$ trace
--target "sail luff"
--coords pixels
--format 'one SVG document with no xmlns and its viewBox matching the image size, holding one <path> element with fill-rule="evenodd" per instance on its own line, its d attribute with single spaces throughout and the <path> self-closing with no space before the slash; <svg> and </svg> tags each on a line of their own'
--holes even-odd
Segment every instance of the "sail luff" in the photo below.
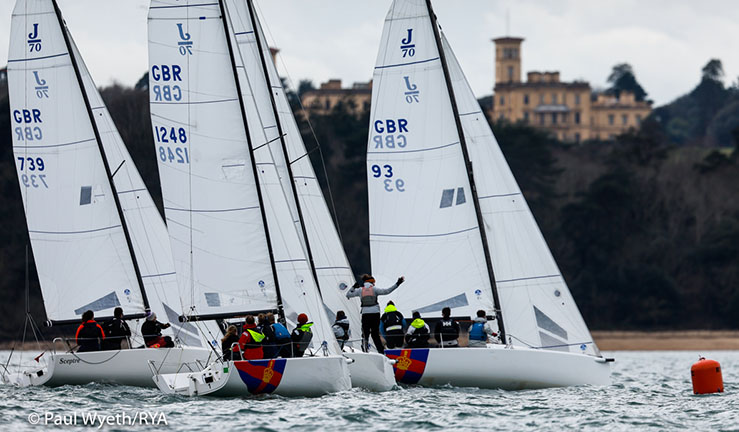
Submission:
<svg viewBox="0 0 739 432">
<path fill-rule="evenodd" d="M 460 144 L 463 153 L 466 171 L 468 176 L 476 215 L 478 224 L 478 230 L 482 241 L 484 254 L 494 302 L 497 321 L 500 336 L 502 341 L 506 341 L 505 327 L 502 312 L 492 261 L 485 225 L 480 206 L 478 193 L 475 183 L 472 162 L 470 159 L 464 132 L 461 122 L 455 95 L 450 79 L 450 74 L 434 11 L 430 0 L 426 0 L 427 6 L 445 80 L 446 86 L 451 104 Z"/>
<path fill-rule="evenodd" d="M 243 126 L 246 136 L 252 171 L 255 179 L 255 183 L 262 220 L 262 226 L 264 231 L 275 287 L 277 299 L 277 308 L 282 319 L 285 319 L 285 316 L 277 271 L 267 219 L 261 187 L 257 170 L 255 156 L 248 124 L 247 114 L 246 114 L 240 82 L 238 76 L 234 54 L 234 50 L 228 25 L 228 17 L 225 6 L 224 0 L 218 1 L 221 14 L 221 18 L 227 43 L 232 72 L 238 94 L 239 104 Z"/>
<path fill-rule="evenodd" d="M 70 40 L 67 28 L 62 16 L 56 0 L 52 0 L 53 7 L 59 24 L 78 84 L 89 118 L 90 123 L 93 130 L 111 190 L 121 224 L 133 267 L 141 294 L 145 309 L 148 313 L 150 307 L 137 259 L 136 258 L 126 219 L 124 215 L 109 163 L 92 110 L 88 96 L 85 90 L 84 83 L 79 68 Z"/>
<path fill-rule="evenodd" d="M 282 122 L 277 107 L 273 92 L 271 90 L 272 85 L 270 79 L 263 46 L 256 20 L 256 13 L 253 6 L 253 0 L 246 0 L 257 46 L 264 76 L 269 92 L 271 105 L 275 120 L 279 139 L 281 146 L 289 179 L 290 190 L 294 199 L 301 229 L 301 233 L 310 267 L 318 288 L 319 295 L 322 295 L 314 259 L 305 224 L 301 203 L 294 185 L 294 177 L 283 131 Z"/>
</svg>

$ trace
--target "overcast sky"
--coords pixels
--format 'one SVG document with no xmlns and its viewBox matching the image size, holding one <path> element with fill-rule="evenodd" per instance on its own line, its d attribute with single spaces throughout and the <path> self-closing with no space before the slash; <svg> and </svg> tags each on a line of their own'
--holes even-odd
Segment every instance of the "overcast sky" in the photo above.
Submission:
<svg viewBox="0 0 739 432">
<path fill-rule="evenodd" d="M 723 61 L 727 84 L 734 82 L 739 74 L 739 55 L 734 44 L 739 36 L 739 9 L 736 0 L 436 0 L 434 4 L 440 22 L 476 94 L 481 97 L 491 93 L 494 79 L 492 38 L 507 35 L 506 15 L 510 16 L 510 35 L 523 37 L 523 70 L 560 70 L 562 80 L 585 79 L 594 87 L 604 87 L 612 65 L 626 61 L 632 65 L 641 84 L 659 106 L 690 90 L 699 80 L 701 67 L 712 57 Z M 306 78 L 317 84 L 330 78 L 342 78 L 346 84 L 371 79 L 384 17 L 390 4 L 390 0 L 256 0 L 271 45 L 281 48 L 280 71 L 295 80 Z M 59 4 L 85 60 L 98 85 L 106 85 L 115 81 L 132 86 L 148 68 L 146 26 L 148 0 L 59 0 Z M 14 0 L 0 0 L 0 64 L 6 64 L 10 19 Z"/>
</svg>

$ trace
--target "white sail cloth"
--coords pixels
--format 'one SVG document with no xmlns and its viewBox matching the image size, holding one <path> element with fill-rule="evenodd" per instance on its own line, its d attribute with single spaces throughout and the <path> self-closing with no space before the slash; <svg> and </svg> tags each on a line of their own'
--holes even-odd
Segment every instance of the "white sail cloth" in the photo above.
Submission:
<svg viewBox="0 0 739 432">
<path fill-rule="evenodd" d="M 291 209 L 301 241 L 305 247 L 293 190 L 297 193 L 306 232 L 322 298 L 332 321 L 338 309 L 345 311 L 350 321 L 350 327 L 358 331 L 361 327 L 358 301 L 345 297 L 347 287 L 352 286 L 354 277 L 313 168 L 272 58 L 257 16 L 253 16 L 258 29 L 255 35 L 250 12 L 246 1 L 228 0 L 230 15 L 241 55 L 247 67 L 248 83 L 255 97 L 259 123 L 253 126 L 264 131 L 264 135 L 257 138 L 268 142 L 280 176 L 286 198 Z M 288 160 L 291 165 L 293 179 L 291 183 L 285 164 L 284 153 L 277 126 L 279 120 Z M 265 80 L 256 38 L 258 34 L 269 77 Z M 271 89 L 279 119 L 275 119 L 269 93 Z"/>
<path fill-rule="evenodd" d="M 374 76 L 373 99 L 368 150 L 368 175 L 370 206 L 370 238 L 373 269 L 378 282 L 390 283 L 394 275 L 404 273 L 408 283 L 391 296 L 406 314 L 414 309 L 433 314 L 448 305 L 455 316 L 473 316 L 479 308 L 494 316 L 492 289 L 485 262 L 481 235 L 455 120 L 428 9 L 424 0 L 395 0 L 387 17 Z M 443 46 L 458 107 L 458 113 L 469 152 L 486 232 L 507 335 L 513 344 L 595 354 L 597 349 L 496 141 L 451 49 L 442 34 Z"/>
</svg>

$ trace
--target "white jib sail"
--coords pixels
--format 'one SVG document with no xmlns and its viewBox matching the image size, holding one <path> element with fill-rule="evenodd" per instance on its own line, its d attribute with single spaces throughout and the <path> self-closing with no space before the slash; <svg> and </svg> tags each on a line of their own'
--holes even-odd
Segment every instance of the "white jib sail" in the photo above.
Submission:
<svg viewBox="0 0 739 432">
<path fill-rule="evenodd" d="M 52 320 L 75 320 L 87 309 L 92 309 L 99 316 L 111 316 L 115 307 L 120 306 L 129 314 L 144 312 L 144 306 L 132 259 L 92 125 L 52 1 L 34 1 L 18 0 L 12 18 L 8 68 L 14 153 L 29 232 L 48 318 Z"/>
<path fill-rule="evenodd" d="M 414 309 L 428 315 L 437 315 L 444 306 L 451 306 L 453 316 L 473 316 L 479 308 L 494 316 L 492 293 L 468 178 L 441 65 L 427 9 L 424 0 L 394 1 L 386 19 L 374 74 L 370 130 L 367 155 L 372 271 L 380 286 L 391 285 L 399 275 L 406 275 L 406 283 L 389 296 L 407 318 Z"/>
<path fill-rule="evenodd" d="M 354 333 L 353 337 L 360 337 L 361 322 L 358 299 L 346 299 L 346 289 L 353 284 L 354 276 L 310 160 L 271 55 L 258 17 L 254 15 L 269 76 L 269 82 L 263 81 L 264 89 L 271 88 L 277 110 L 285 144 L 293 175 L 293 183 L 282 181 L 287 198 L 293 198 L 292 186 L 297 193 L 316 272 L 320 291 L 329 314 L 329 319 L 333 320 L 338 310 L 343 310 L 347 315 Z M 228 1 L 234 28 L 234 33 L 244 60 L 250 59 L 247 63 L 254 63 L 247 71 L 256 75 L 255 82 L 263 73 L 248 6 L 245 1 Z M 274 120 L 274 111 L 269 100 L 262 100 L 257 106 L 263 121 L 270 122 Z M 269 127 L 264 129 L 268 134 L 273 154 L 283 153 L 276 127 Z M 297 228 L 302 237 L 302 229 L 298 224 Z M 287 203 L 294 203 L 294 199 L 289 199 Z M 293 215 L 297 215 L 297 209 L 293 209 Z"/>
<path fill-rule="evenodd" d="M 507 335 L 512 339 L 514 344 L 593 354 L 598 354 L 598 350 L 560 271 L 504 157 L 485 117 L 443 33 L 442 40 L 461 121 L 473 166 L 480 205 L 484 220 Z"/>
<path fill-rule="evenodd" d="M 150 106 L 167 222 L 177 275 L 186 312 L 195 315 L 224 314 L 275 309 L 277 304 L 276 290 L 246 136 L 243 126 L 237 90 L 218 3 L 154 0 L 151 4 L 149 14 Z"/>
<path fill-rule="evenodd" d="M 284 155 L 276 130 L 276 122 L 269 97 L 270 90 L 264 75 L 261 61 L 253 37 L 253 31 L 243 26 L 251 21 L 230 18 L 241 11 L 233 1 L 225 1 L 228 21 L 235 53 L 235 61 L 256 164 L 261 188 L 276 270 L 287 319 L 295 325 L 297 315 L 305 312 L 314 323 L 312 348 L 316 348 L 325 341 L 329 353 L 337 353 L 339 349 L 331 329 L 331 323 L 326 314 L 301 237 L 300 221 L 296 224 L 295 214 L 290 205 L 292 194 L 286 168 Z M 241 44 L 240 40 L 251 35 L 253 49 Z M 282 169 L 277 161 L 282 161 Z"/>
</svg>

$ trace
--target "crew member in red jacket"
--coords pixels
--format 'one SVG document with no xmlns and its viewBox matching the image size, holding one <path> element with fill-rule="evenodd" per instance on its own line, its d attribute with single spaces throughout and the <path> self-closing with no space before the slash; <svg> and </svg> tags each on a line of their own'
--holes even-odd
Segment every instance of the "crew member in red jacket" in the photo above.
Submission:
<svg viewBox="0 0 739 432">
<path fill-rule="evenodd" d="M 257 330 L 255 319 L 252 315 L 248 315 L 245 320 L 245 322 L 241 336 L 239 340 L 239 344 L 245 360 L 255 360 L 264 358 L 262 342 L 265 338 L 265 335 Z"/>
<path fill-rule="evenodd" d="M 94 319 L 94 312 L 91 310 L 86 310 L 82 316 L 82 322 L 76 332 L 76 342 L 79 347 L 78 352 L 100 351 L 101 347 L 101 341 L 106 338 L 103 329 Z"/>
</svg>

